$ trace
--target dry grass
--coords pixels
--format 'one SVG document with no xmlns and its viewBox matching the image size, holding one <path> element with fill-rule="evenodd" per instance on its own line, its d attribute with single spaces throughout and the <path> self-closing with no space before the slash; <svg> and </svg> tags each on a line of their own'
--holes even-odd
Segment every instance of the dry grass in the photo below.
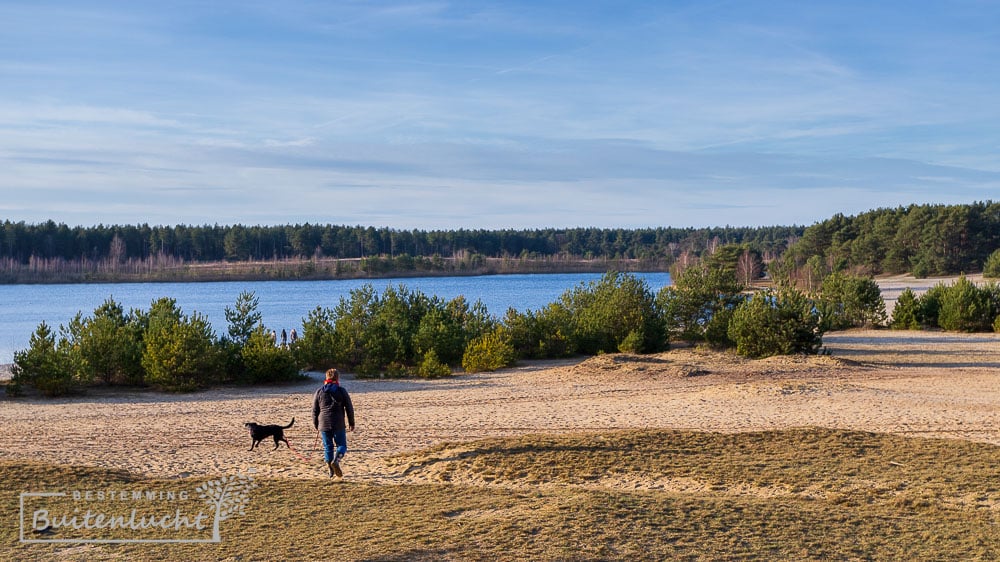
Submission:
<svg viewBox="0 0 1000 562">
<path fill-rule="evenodd" d="M 121 560 L 510 560 L 739 559 L 946 560 L 1000 558 L 1000 448 L 987 444 L 824 429 L 792 430 L 731 434 L 677 431 L 638 431 L 554 436 L 542 435 L 449 444 L 393 458 L 397 484 L 365 484 L 320 480 L 260 479 L 245 516 L 224 524 L 222 544 L 207 546 L 96 545 L 82 546 L 22 545 L 17 542 L 18 493 L 42 489 L 97 489 L 126 484 L 177 489 L 202 483 L 188 480 L 140 480 L 129 473 L 15 461 L 0 462 L 0 513 L 0 559 Z"/>
</svg>

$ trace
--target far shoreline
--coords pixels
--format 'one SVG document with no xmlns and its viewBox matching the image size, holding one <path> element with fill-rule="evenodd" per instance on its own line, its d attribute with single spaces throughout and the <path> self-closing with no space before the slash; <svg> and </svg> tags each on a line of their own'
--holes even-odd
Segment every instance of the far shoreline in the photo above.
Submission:
<svg viewBox="0 0 1000 562">
<path fill-rule="evenodd" d="M 659 259 L 594 258 L 498 258 L 478 257 L 474 259 L 440 258 L 423 258 L 404 268 L 394 267 L 395 260 L 388 256 L 375 256 L 370 258 L 325 258 L 235 262 L 199 262 L 166 267 L 151 267 L 131 263 L 108 265 L 97 264 L 88 270 L 78 264 L 66 263 L 46 269 L 26 265 L 0 270 L 0 285 L 138 283 L 203 282 L 243 281 L 248 282 L 281 281 L 316 281 L 412 278 L 427 277 L 462 277 L 495 275 L 603 273 L 613 271 L 632 273 L 669 273 L 669 266 Z"/>
</svg>

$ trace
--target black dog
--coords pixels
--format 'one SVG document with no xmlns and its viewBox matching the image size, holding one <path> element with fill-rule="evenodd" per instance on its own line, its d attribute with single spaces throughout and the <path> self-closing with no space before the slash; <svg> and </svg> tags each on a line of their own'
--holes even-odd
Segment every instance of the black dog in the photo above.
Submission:
<svg viewBox="0 0 1000 562">
<path fill-rule="evenodd" d="M 263 440 L 269 437 L 273 438 L 275 445 L 273 450 L 275 450 L 280 446 L 280 441 L 284 441 L 290 449 L 290 445 L 284 435 L 284 429 L 291 428 L 295 420 L 293 416 L 291 421 L 287 426 L 271 425 L 260 425 L 254 422 L 249 422 L 244 424 L 249 431 L 252 440 L 251 451 Z"/>
</svg>

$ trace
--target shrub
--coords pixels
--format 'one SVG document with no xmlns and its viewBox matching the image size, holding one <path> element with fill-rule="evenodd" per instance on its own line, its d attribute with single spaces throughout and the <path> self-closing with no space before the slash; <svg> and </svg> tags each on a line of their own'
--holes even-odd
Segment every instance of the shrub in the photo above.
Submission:
<svg viewBox="0 0 1000 562">
<path fill-rule="evenodd" d="M 330 338 L 329 344 L 338 344 L 338 348 L 327 348 L 324 352 L 335 357 L 339 356 L 342 360 L 333 362 L 330 366 L 339 363 L 349 366 L 355 367 L 371 360 L 364 352 L 366 333 L 378 306 L 378 297 L 373 286 L 369 283 L 349 292 L 349 298 L 341 297 L 334 310 L 325 314 L 323 320 L 329 325 L 322 328 L 335 336 Z M 304 325 L 304 334 L 308 331 Z"/>
<path fill-rule="evenodd" d="M 663 288 L 656 298 L 670 336 L 689 341 L 701 341 L 711 345 L 725 347 L 732 344 L 728 331 L 732 311 L 741 303 L 743 286 L 739 284 L 733 271 L 715 270 L 699 266 L 688 268 L 675 280 L 673 286 Z"/>
<path fill-rule="evenodd" d="M 448 314 L 443 307 L 436 307 L 429 310 L 420 320 L 413 338 L 414 342 L 415 352 L 423 357 L 425 362 L 429 353 L 433 353 L 436 360 L 439 356 L 446 364 L 452 362 L 456 363 L 460 361 L 466 344 L 464 332 L 460 316 Z"/>
<path fill-rule="evenodd" d="M 225 307 L 225 316 L 229 325 L 228 332 L 230 339 L 242 347 L 258 327 L 262 326 L 262 316 L 258 309 L 259 299 L 253 292 L 243 291 L 238 296 L 234 308 Z"/>
<path fill-rule="evenodd" d="M 1000 284 L 993 281 L 979 287 L 980 291 L 985 294 L 985 298 L 990 302 L 990 310 L 989 314 L 992 319 L 1000 315 Z"/>
<path fill-rule="evenodd" d="M 162 298 L 152 304 L 149 314 L 149 325 L 145 340 L 146 344 L 141 361 L 147 375 L 147 382 L 161 389 L 175 391 L 190 391 L 218 381 L 223 358 L 215 343 L 214 335 L 206 318 L 196 312 L 189 316 L 182 314 L 174 299 Z"/>
<path fill-rule="evenodd" d="M 568 310 L 558 303 L 551 303 L 546 307 L 536 312 L 528 311 L 522 313 L 513 308 L 509 308 L 502 322 L 516 355 L 520 359 L 560 358 L 570 356 L 574 350 L 566 334 L 572 332 L 572 319 Z"/>
<path fill-rule="evenodd" d="M 577 351 L 587 354 L 594 354 L 616 351 L 623 340 L 635 331 L 644 337 L 638 346 L 638 351 L 643 353 L 659 351 L 667 347 L 667 336 L 661 314 L 655 298 L 644 281 L 632 275 L 621 273 L 611 272 L 604 275 L 599 281 L 581 285 L 563 294 L 560 301 L 572 319 L 572 338 Z"/>
<path fill-rule="evenodd" d="M 77 379 L 83 383 L 99 380 L 106 384 L 141 384 L 145 378 L 141 363 L 144 323 L 141 313 L 136 311 L 126 314 L 123 308 L 110 297 L 95 310 L 93 316 L 84 318 L 79 312 L 66 329 L 68 343 Z"/>
<path fill-rule="evenodd" d="M 13 377 L 6 391 L 12 395 L 21 394 L 24 385 L 31 385 L 44 395 L 49 397 L 67 394 L 77 389 L 77 382 L 74 378 L 70 359 L 65 350 L 65 346 L 57 346 L 55 335 L 46 323 L 42 322 L 31 335 L 28 349 L 14 352 Z"/>
<path fill-rule="evenodd" d="M 908 286 L 900 295 L 897 300 L 893 311 L 892 320 L 890 326 L 892 329 L 905 330 L 914 330 L 920 328 L 920 303 L 914 292 Z"/>
<path fill-rule="evenodd" d="M 538 316 L 535 312 L 530 311 L 520 312 L 512 307 L 507 310 L 502 322 L 510 338 L 510 344 L 519 358 L 530 359 L 542 357 L 540 347 L 540 342 L 543 336 Z"/>
<path fill-rule="evenodd" d="M 938 283 L 930 288 L 918 299 L 919 305 L 919 309 L 918 320 L 922 326 L 930 328 L 940 327 L 939 320 L 942 299 L 948 290 L 948 286 L 942 283 Z"/>
<path fill-rule="evenodd" d="M 435 378 L 447 376 L 451 374 L 451 370 L 449 366 L 438 359 L 436 352 L 433 349 L 426 352 L 420 365 L 417 372 L 418 375 L 425 378 Z"/>
<path fill-rule="evenodd" d="M 1000 249 L 997 249 L 990 254 L 985 261 L 983 267 L 983 276 L 987 278 L 1000 278 Z"/>
<path fill-rule="evenodd" d="M 878 284 L 870 277 L 855 276 L 837 272 L 825 278 L 821 287 L 820 309 L 825 328 L 836 330 L 855 327 L 884 325 L 887 320 L 885 306 Z"/>
<path fill-rule="evenodd" d="M 293 353 L 288 349 L 280 346 L 276 346 L 262 325 L 257 327 L 250 335 L 241 351 L 242 362 L 245 367 L 244 376 L 244 381 L 250 384 L 292 381 L 301 377 Z"/>
<path fill-rule="evenodd" d="M 515 353 L 506 330 L 499 328 L 494 331 L 476 338 L 470 342 L 465 351 L 462 361 L 462 367 L 469 373 L 492 371 L 505 367 L 513 365 L 516 359 Z"/>
<path fill-rule="evenodd" d="M 364 359 L 380 366 L 388 366 L 392 364 L 411 365 L 416 364 L 413 337 L 418 328 L 420 319 L 426 312 L 426 297 L 412 292 L 404 286 L 387 287 L 381 296 L 376 300 L 368 323 L 362 328 Z"/>
<path fill-rule="evenodd" d="M 757 358 L 798 353 L 817 353 L 822 343 L 819 316 L 811 301 L 797 290 L 786 289 L 780 292 L 766 291 L 758 293 L 737 307 L 733 313 L 729 328 L 729 336 L 736 344 L 737 353 L 748 357 Z"/>
<path fill-rule="evenodd" d="M 496 318 L 490 314 L 485 304 L 478 300 L 471 305 L 467 303 L 464 297 L 461 295 L 443 304 L 446 315 L 462 328 L 463 340 L 462 351 L 467 343 L 473 339 L 492 331 L 499 325 Z M 456 363 L 461 359 L 461 351 L 455 359 Z"/>
<path fill-rule="evenodd" d="M 357 344 L 343 341 L 347 336 L 346 332 L 337 332 L 335 325 L 335 313 L 331 309 L 318 306 L 303 319 L 302 335 L 289 347 L 298 366 L 303 369 L 311 369 L 324 371 L 337 365 L 348 363 L 346 350 L 353 348 Z"/>
<path fill-rule="evenodd" d="M 429 351 L 433 351 L 438 361 L 445 365 L 457 364 L 461 361 L 468 342 L 477 337 L 494 329 L 496 322 L 480 301 L 470 306 L 461 296 L 449 301 L 436 297 L 431 298 L 417 291 L 411 291 L 404 286 L 386 288 L 379 296 L 369 284 L 351 292 L 350 298 L 342 298 L 335 312 L 334 343 L 342 352 L 343 360 L 337 363 L 353 367 L 358 374 L 369 376 L 382 372 L 391 375 L 418 372 Z"/>
<path fill-rule="evenodd" d="M 223 382 L 241 383 L 247 380 L 246 367 L 243 360 L 243 347 L 228 338 L 221 338 L 216 345 L 220 358 L 221 372 L 225 374 L 221 378 Z"/>
<path fill-rule="evenodd" d="M 991 331 L 995 315 L 989 293 L 979 288 L 963 275 L 952 286 L 948 287 L 941 298 L 938 323 L 942 329 L 949 331 L 970 332 Z"/>
<path fill-rule="evenodd" d="M 624 353 L 630 353 L 637 354 L 642 352 L 643 346 L 644 336 L 640 330 L 634 330 L 627 335 L 619 344 L 618 351 Z"/>
</svg>

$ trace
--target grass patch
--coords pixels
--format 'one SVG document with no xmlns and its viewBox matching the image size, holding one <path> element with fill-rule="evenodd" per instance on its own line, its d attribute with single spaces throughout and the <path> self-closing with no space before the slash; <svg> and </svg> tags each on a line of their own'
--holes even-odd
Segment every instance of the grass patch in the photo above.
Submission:
<svg viewBox="0 0 1000 562">
<path fill-rule="evenodd" d="M 125 472 L 7 461 L 0 463 L 0 559 L 261 560 L 416 560 L 799 559 L 996 559 L 999 555 L 1000 447 L 970 442 L 815 429 L 736 434 L 652 431 L 560 436 L 537 436 L 447 445 L 395 458 L 403 484 L 381 485 L 321 480 L 260 479 L 245 514 L 223 523 L 223 543 L 207 545 L 39 545 L 18 543 L 18 495 L 23 491 L 125 488 L 192 488 L 202 481 L 139 479 Z"/>
</svg>

